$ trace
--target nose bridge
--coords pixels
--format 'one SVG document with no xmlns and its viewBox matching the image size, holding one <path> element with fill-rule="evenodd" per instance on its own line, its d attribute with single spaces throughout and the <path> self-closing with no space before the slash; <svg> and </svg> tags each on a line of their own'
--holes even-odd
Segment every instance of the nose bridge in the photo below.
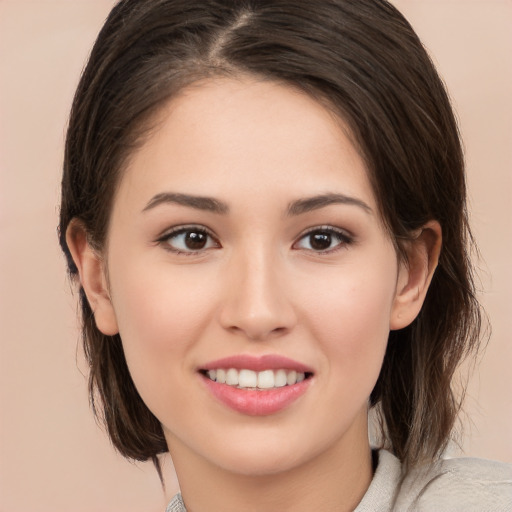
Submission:
<svg viewBox="0 0 512 512">
<path fill-rule="evenodd" d="M 295 317 L 292 305 L 288 298 L 285 284 L 284 265 L 278 254 L 266 245 L 260 243 L 256 248 L 253 243 L 249 245 L 232 256 L 228 271 L 230 276 L 226 284 L 226 295 L 221 314 L 221 320 L 224 327 L 230 330 L 243 333 L 250 339 L 264 339 L 271 335 L 286 332 L 295 324 Z"/>
</svg>

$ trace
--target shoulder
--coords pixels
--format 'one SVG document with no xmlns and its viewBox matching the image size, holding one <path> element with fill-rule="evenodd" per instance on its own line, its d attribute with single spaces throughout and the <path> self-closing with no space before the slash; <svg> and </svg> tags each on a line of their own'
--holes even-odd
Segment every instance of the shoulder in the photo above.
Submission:
<svg viewBox="0 0 512 512">
<path fill-rule="evenodd" d="M 355 512 L 512 512 L 512 465 L 488 460 L 472 458 L 457 458 L 441 460 L 433 465 L 413 470 L 404 477 L 400 461 L 392 453 L 380 449 L 377 453 L 378 460 L 375 474 L 369 488 Z"/>
<path fill-rule="evenodd" d="M 412 512 L 512 512 L 512 465 L 488 460 L 471 458 L 458 458 L 442 460 L 431 468 L 416 470 L 407 476 L 401 484 L 401 462 L 390 453 L 382 449 L 378 453 L 378 461 L 376 473 L 370 487 L 355 512 L 373 512 L 377 511 Z M 181 496 L 177 494 L 168 506 L 165 512 L 186 512 Z"/>
<path fill-rule="evenodd" d="M 166 509 L 166 512 L 186 512 L 186 509 L 182 500 L 180 492 L 173 497 L 173 498 L 169 504 Z"/>
<path fill-rule="evenodd" d="M 454 458 L 440 461 L 428 470 L 417 470 L 408 475 L 399 489 L 396 501 L 396 510 L 410 510 L 430 512 L 442 510 L 448 512 L 462 510 L 466 512 L 512 512 L 512 465 L 488 460 L 472 458 Z"/>
</svg>

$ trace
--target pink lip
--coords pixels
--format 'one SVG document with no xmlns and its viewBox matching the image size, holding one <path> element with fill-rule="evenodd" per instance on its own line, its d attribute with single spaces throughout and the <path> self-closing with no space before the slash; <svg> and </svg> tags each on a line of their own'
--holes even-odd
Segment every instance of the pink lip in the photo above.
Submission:
<svg viewBox="0 0 512 512">
<path fill-rule="evenodd" d="M 201 374 L 203 381 L 210 392 L 222 403 L 232 409 L 240 413 L 252 416 L 264 416 L 273 414 L 283 410 L 294 402 L 305 393 L 310 384 L 311 379 L 307 379 L 299 383 L 278 388 L 274 388 L 266 390 L 256 390 L 242 389 L 213 381 Z"/>
<path fill-rule="evenodd" d="M 199 372 L 203 382 L 215 398 L 230 408 L 240 413 L 252 416 L 262 416 L 274 414 L 288 407 L 307 391 L 312 379 L 308 378 L 296 384 L 264 390 L 242 389 L 212 381 L 203 372 Z M 260 356 L 245 355 L 241 354 L 212 361 L 200 367 L 200 370 L 221 369 L 248 369 L 254 371 L 274 370 L 283 369 L 312 374 L 312 369 L 304 364 L 283 356 L 271 354 Z"/>
<path fill-rule="evenodd" d="M 234 369 L 248 369 L 254 371 L 263 371 L 269 369 L 275 370 L 279 369 L 292 370 L 305 373 L 314 373 L 310 367 L 284 356 L 270 354 L 259 356 L 254 356 L 241 354 L 220 359 L 210 362 L 199 368 L 203 370 L 236 368 Z"/>
</svg>

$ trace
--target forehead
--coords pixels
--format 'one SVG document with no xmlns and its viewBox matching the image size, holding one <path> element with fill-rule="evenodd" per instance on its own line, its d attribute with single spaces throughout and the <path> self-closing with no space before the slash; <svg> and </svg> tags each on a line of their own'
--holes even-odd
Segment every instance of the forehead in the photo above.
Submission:
<svg viewBox="0 0 512 512">
<path fill-rule="evenodd" d="M 120 189 L 131 189 L 141 196 L 162 192 L 166 189 L 222 197 L 235 190 L 241 198 L 246 193 L 263 197 L 272 189 L 285 191 L 290 196 L 338 191 L 348 194 L 364 195 L 367 202 L 375 203 L 364 162 L 351 140 L 350 133 L 343 121 L 320 103 L 301 91 L 275 82 L 247 78 L 233 79 L 219 79 L 198 82 L 186 88 L 159 110 L 154 120 L 153 128 L 143 143 L 130 159 L 120 184 Z"/>
</svg>

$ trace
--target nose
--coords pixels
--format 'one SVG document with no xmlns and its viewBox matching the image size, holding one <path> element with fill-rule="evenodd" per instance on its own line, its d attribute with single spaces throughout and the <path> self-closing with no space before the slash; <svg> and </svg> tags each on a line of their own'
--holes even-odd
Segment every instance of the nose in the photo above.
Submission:
<svg viewBox="0 0 512 512">
<path fill-rule="evenodd" d="M 297 320 L 294 308 L 289 298 L 289 291 L 286 285 L 286 276 L 282 265 L 278 263 L 279 258 L 271 254 L 266 254 L 262 251 L 235 257 L 229 262 L 228 277 L 224 282 L 225 296 L 221 306 L 220 321 L 223 328 L 233 333 L 240 334 L 251 340 L 264 340 L 288 333 L 294 326 Z"/>
</svg>

